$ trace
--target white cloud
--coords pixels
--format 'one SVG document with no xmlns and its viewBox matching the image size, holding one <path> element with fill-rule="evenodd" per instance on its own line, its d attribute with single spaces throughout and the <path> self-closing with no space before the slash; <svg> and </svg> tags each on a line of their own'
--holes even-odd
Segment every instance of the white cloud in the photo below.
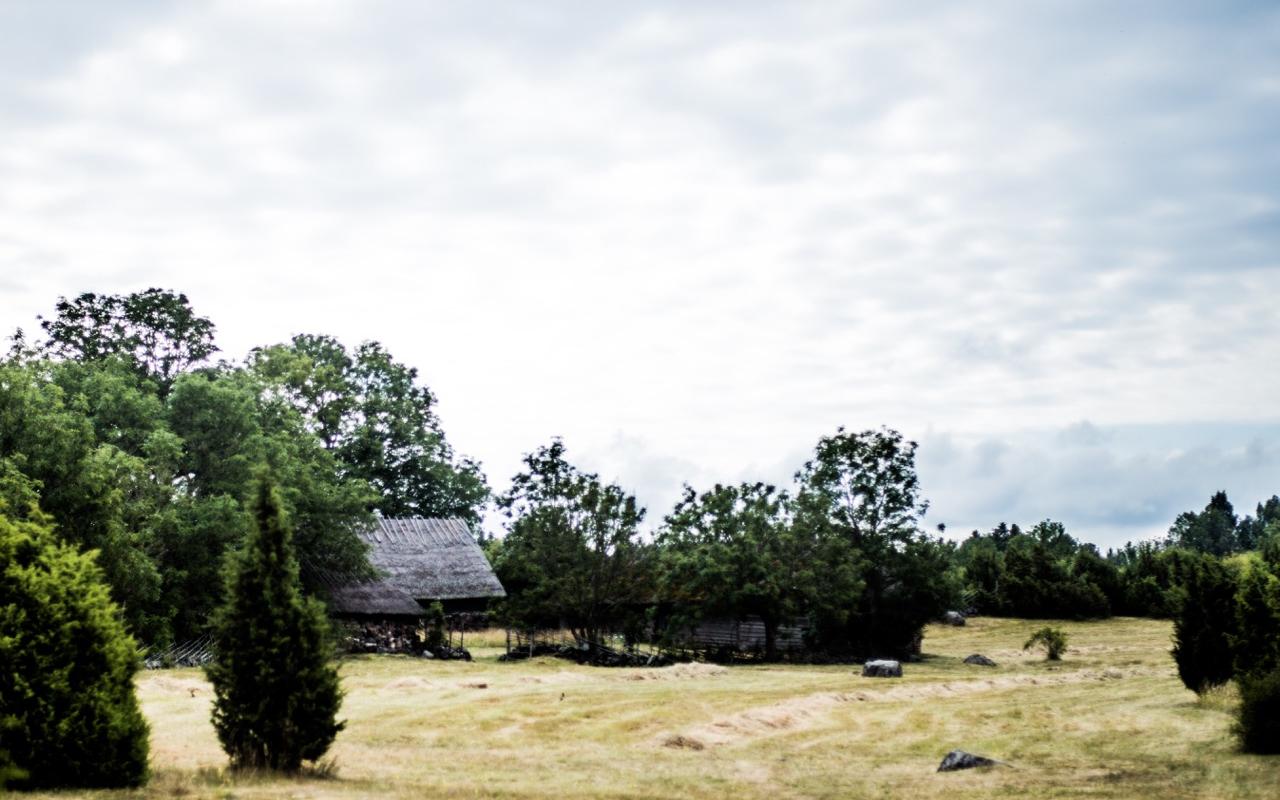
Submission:
<svg viewBox="0 0 1280 800">
<path fill-rule="evenodd" d="M 517 468 L 519 454 L 558 434 L 606 475 L 630 476 L 655 497 L 670 497 L 682 480 L 733 480 L 755 465 L 778 465 L 839 425 L 953 431 L 1003 444 L 1013 461 L 1052 447 L 1019 443 L 1017 430 L 1055 430 L 1086 418 L 1101 432 L 1163 422 L 1148 459 L 1182 446 L 1190 422 L 1273 422 L 1280 319 L 1273 311 L 1280 241 L 1275 83 L 1280 70 L 1280 15 L 1263 3 L 1201 13 L 1164 4 L 993 4 L 981 10 L 883 3 L 641 7 L 512 3 L 503 7 L 334 2 L 84 6 L 0 17 L 0 322 L 27 326 L 61 294 L 175 286 L 216 322 L 228 354 L 306 330 L 382 340 L 435 388 L 457 448 L 480 457 L 497 483 Z M 1112 510 L 1079 517 L 1083 535 L 1148 526 L 1105 487 L 1073 479 L 1070 462 L 1057 483 L 1009 474 L 1001 487 L 967 471 L 925 486 L 938 511 L 965 493 L 989 499 L 956 512 L 976 525 L 1016 492 L 1020 509 L 1060 508 L 1056 486 L 1071 485 L 1073 504 Z M 1139 451 L 1115 451 L 1112 480 L 1145 482 Z M 1172 469 L 1152 472 L 1195 506 L 1203 489 Z M 965 458 L 1001 464 L 997 449 L 976 446 Z M 1243 481 L 1247 468 L 1209 460 Z"/>
</svg>

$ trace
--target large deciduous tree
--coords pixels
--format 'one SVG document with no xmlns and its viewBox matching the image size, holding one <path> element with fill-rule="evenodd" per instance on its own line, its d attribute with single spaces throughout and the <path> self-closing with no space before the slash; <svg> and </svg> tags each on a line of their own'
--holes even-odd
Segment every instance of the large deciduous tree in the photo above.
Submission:
<svg viewBox="0 0 1280 800">
<path fill-rule="evenodd" d="M 776 658 L 778 626 L 801 609 L 806 589 L 797 579 L 804 555 L 793 536 L 787 511 L 788 497 L 771 485 L 745 483 L 737 486 L 717 485 L 701 495 L 686 485 L 684 495 L 666 519 L 657 540 L 659 552 L 658 591 L 663 602 L 670 605 L 674 637 L 706 618 L 723 617 L 740 620 L 753 616 L 758 617 L 764 625 L 766 658 Z"/>
<path fill-rule="evenodd" d="M 651 593 L 647 548 L 640 542 L 638 527 L 645 513 L 633 497 L 617 485 L 602 483 L 597 475 L 581 471 L 566 460 L 563 442 L 557 440 L 524 457 L 525 470 L 513 477 L 510 491 L 498 501 L 508 517 L 508 532 L 499 551 L 495 568 L 508 593 L 503 612 L 511 622 L 528 628 L 567 626 L 579 641 L 598 644 L 608 631 L 634 629 Z"/>
<path fill-rule="evenodd" d="M 84 293 L 72 299 L 61 297 L 55 306 L 56 316 L 40 322 L 48 338 L 45 347 L 55 355 L 72 360 L 97 360 L 112 357 L 126 358 L 140 373 L 155 379 L 163 394 L 179 374 L 203 362 L 217 350 L 213 342 L 214 326 L 209 319 L 196 315 L 185 295 L 167 290 L 153 288 L 126 295 Z"/>
<path fill-rule="evenodd" d="M 959 586 L 950 547 L 921 533 L 917 525 L 928 506 L 920 497 L 914 459 L 916 444 L 889 429 L 850 433 L 841 428 L 834 435 L 820 438 L 813 457 L 797 474 L 796 526 L 819 540 L 833 538 L 850 548 L 861 563 L 859 593 L 842 604 L 851 610 L 841 626 L 828 626 L 822 637 L 832 649 L 848 649 L 858 655 L 903 654 L 911 649 L 926 622 L 937 617 L 958 600 Z"/>
<path fill-rule="evenodd" d="M 446 438 L 437 415 L 435 395 L 419 383 L 416 369 L 396 361 L 378 342 L 365 342 L 352 353 L 329 336 L 299 335 L 288 344 L 257 349 L 250 357 L 250 367 L 281 400 L 291 405 L 341 464 L 344 475 L 366 481 L 378 494 L 374 506 L 386 516 L 458 517 L 476 523 L 489 494 L 484 476 L 476 461 L 456 455 Z"/>
</svg>

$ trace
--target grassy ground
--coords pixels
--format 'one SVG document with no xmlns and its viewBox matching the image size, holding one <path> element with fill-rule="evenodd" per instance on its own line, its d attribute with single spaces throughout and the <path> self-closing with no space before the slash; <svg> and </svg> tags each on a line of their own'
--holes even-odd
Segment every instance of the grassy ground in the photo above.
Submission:
<svg viewBox="0 0 1280 800">
<path fill-rule="evenodd" d="M 1228 690 L 1203 700 L 1181 687 L 1168 654 L 1170 630 L 1166 623 L 1132 619 L 1062 624 L 1072 643 L 1063 661 L 1054 665 L 1019 649 L 1038 622 L 974 618 L 966 628 L 931 627 L 926 634 L 924 663 L 907 665 L 904 679 L 863 679 L 851 667 L 682 665 L 665 669 L 592 669 L 548 658 L 512 664 L 497 663 L 499 638 L 468 637 L 468 646 L 483 645 L 476 663 L 439 663 L 395 657 L 365 657 L 343 663 L 348 725 L 333 747 L 334 774 L 290 779 L 228 774 L 208 720 L 210 692 L 198 670 L 156 671 L 139 676 L 139 691 L 152 726 L 153 780 L 142 796 L 309 797 L 694 797 L 713 798 L 862 797 L 955 798 L 1021 797 L 1280 798 L 1280 759 L 1237 754 L 1229 729 L 1234 698 Z M 934 772 L 943 755 L 955 747 L 1005 760 L 1010 767 L 941 774 Z M 1000 662 L 996 669 L 966 666 L 960 660 L 978 651 Z"/>
</svg>

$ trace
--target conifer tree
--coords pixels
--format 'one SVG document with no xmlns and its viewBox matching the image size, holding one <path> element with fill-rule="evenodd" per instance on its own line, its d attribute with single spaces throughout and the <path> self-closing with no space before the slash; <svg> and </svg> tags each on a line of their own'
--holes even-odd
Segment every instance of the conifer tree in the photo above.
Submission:
<svg viewBox="0 0 1280 800">
<path fill-rule="evenodd" d="M 1183 601 L 1174 621 L 1174 655 L 1180 677 L 1186 687 L 1200 694 L 1209 688 L 1225 683 L 1233 677 L 1233 651 L 1231 643 L 1236 627 L 1235 580 L 1219 560 L 1211 556 L 1191 554 L 1185 565 L 1181 588 Z"/>
<path fill-rule="evenodd" d="M 330 652 L 326 619 L 319 601 L 302 597 L 290 530 L 275 483 L 263 474 L 257 478 L 251 509 L 254 523 L 243 547 L 228 564 L 227 600 L 214 617 L 214 636 L 217 661 L 206 669 L 215 691 L 213 725 L 233 767 L 296 771 L 303 762 L 321 758 L 345 723 L 335 720 L 342 698 L 337 671 L 328 662 Z"/>
<path fill-rule="evenodd" d="M 32 504 L 25 512 L 11 510 L 12 478 L 0 462 L 0 789 L 7 782 L 19 788 L 62 787 L 132 787 L 147 780 L 148 728 L 137 703 L 132 679 L 138 663 L 138 652 L 124 625 L 93 556 L 57 540 L 47 517 Z"/>
</svg>

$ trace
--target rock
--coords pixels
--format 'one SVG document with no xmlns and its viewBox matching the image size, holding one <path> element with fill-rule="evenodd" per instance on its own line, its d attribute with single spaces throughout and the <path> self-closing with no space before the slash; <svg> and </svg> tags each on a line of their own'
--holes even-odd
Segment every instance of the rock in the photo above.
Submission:
<svg viewBox="0 0 1280 800">
<path fill-rule="evenodd" d="M 961 750 L 953 750 L 946 755 L 938 768 L 938 772 L 968 769 L 979 767 L 988 767 L 997 765 L 999 762 L 989 758 L 968 753 Z"/>
<path fill-rule="evenodd" d="M 864 663 L 862 671 L 862 676 L 867 677 L 902 677 L 902 670 L 900 662 L 893 660 L 885 660 L 874 660 Z"/>
<path fill-rule="evenodd" d="M 980 654 L 972 654 L 964 659 L 964 663 L 967 664 L 988 667 L 995 667 L 997 666 L 996 662 L 985 656 Z"/>
<path fill-rule="evenodd" d="M 946 611 L 943 617 L 943 623 L 954 626 L 965 626 L 966 622 L 965 615 L 957 611 Z"/>
</svg>

